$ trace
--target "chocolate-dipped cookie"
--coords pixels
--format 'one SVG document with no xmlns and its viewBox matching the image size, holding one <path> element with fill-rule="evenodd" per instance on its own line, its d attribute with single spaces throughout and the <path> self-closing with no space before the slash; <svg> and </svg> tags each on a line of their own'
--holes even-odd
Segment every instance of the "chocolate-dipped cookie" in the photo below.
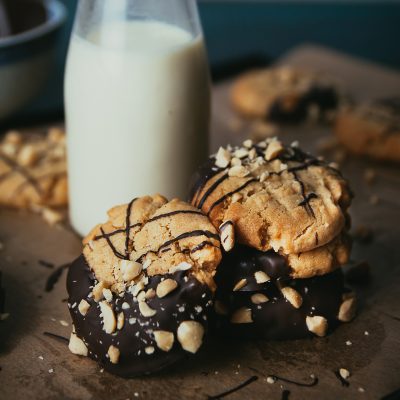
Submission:
<svg viewBox="0 0 400 400">
<path fill-rule="evenodd" d="M 71 265 L 67 280 L 67 287 L 69 295 L 69 307 L 74 326 L 70 342 L 70 350 L 76 354 L 87 355 L 101 363 L 108 371 L 121 376 L 129 377 L 155 372 L 175 362 L 188 354 L 196 353 L 202 345 L 208 324 L 207 317 L 212 304 L 213 291 L 215 287 L 213 276 L 221 259 L 220 242 L 218 232 L 203 213 L 188 204 L 176 199 L 169 202 L 161 195 L 138 198 L 126 205 L 116 207 L 109 211 L 109 219 L 106 223 L 96 226 L 84 240 L 83 254 Z"/>
<path fill-rule="evenodd" d="M 343 235 L 348 225 L 347 210 L 351 202 L 351 194 L 348 184 L 337 169 L 322 160 L 300 150 L 296 145 L 286 146 L 274 138 L 255 144 L 250 140 L 245 141 L 242 146 L 221 148 L 195 175 L 190 196 L 191 203 L 208 215 L 214 226 L 228 232 L 226 223 L 230 222 L 233 241 L 264 251 L 273 250 L 285 256 L 292 269 L 292 277 L 305 278 L 330 272 L 348 260 L 349 246 Z M 221 241 L 225 248 L 224 237 Z"/>
<path fill-rule="evenodd" d="M 355 296 L 345 288 L 343 274 L 340 269 L 325 275 L 306 279 L 291 279 L 290 274 L 290 269 L 284 257 L 272 251 L 264 252 L 244 246 L 239 245 L 229 253 L 225 255 L 216 275 L 217 287 L 215 305 L 216 315 L 215 319 L 218 330 L 228 335 L 278 340 L 303 338 L 315 335 L 324 336 L 335 328 L 341 322 L 348 322 L 354 317 L 355 309 Z"/>
<path fill-rule="evenodd" d="M 332 78 L 321 74 L 285 66 L 251 71 L 244 74 L 235 81 L 231 93 L 231 101 L 234 108 L 241 114 L 247 117 L 264 118 L 273 122 L 287 122 L 294 123 L 303 121 L 308 118 L 318 118 L 325 117 L 327 113 L 335 111 L 344 99 L 339 86 Z"/>
</svg>

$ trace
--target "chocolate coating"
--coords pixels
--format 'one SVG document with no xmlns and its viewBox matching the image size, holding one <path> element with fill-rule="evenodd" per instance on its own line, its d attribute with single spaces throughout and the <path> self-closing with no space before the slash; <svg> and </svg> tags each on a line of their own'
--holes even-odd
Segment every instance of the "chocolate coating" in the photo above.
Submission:
<svg viewBox="0 0 400 400">
<path fill-rule="evenodd" d="M 225 334 L 236 336 L 250 337 L 277 340 L 294 339 L 309 337 L 314 335 L 307 329 L 306 316 L 323 316 L 328 320 L 329 332 L 338 325 L 337 315 L 342 301 L 342 295 L 347 291 L 344 287 L 344 279 L 342 271 L 339 269 L 332 273 L 308 279 L 289 279 L 289 269 L 283 257 L 272 251 L 263 252 L 244 246 L 237 246 L 230 253 L 226 254 L 217 271 L 216 280 L 217 286 L 216 299 L 226 306 L 228 312 L 227 316 L 216 315 L 216 326 Z M 303 300 L 301 307 L 297 309 L 285 299 L 279 288 L 285 286 L 290 286 L 300 294 Z M 230 323 L 230 318 L 234 311 L 244 307 L 250 309 L 253 322 L 240 324 Z M 264 271 L 272 280 L 260 284 L 256 282 L 254 275 L 258 271 Z M 268 297 L 269 301 L 261 304 L 253 304 L 251 297 L 256 293 L 261 293 Z M 247 279 L 247 284 L 238 290 L 233 292 L 233 287 L 242 279 Z"/>
<path fill-rule="evenodd" d="M 67 288 L 69 295 L 69 308 L 77 336 L 85 342 L 88 348 L 90 357 L 103 365 L 105 369 L 114 374 L 125 377 L 132 377 L 158 371 L 176 362 L 190 353 L 183 350 L 176 336 L 177 328 L 182 321 L 197 321 L 207 330 L 207 315 L 211 306 L 211 292 L 207 286 L 202 284 L 194 278 L 188 275 L 188 271 L 180 271 L 170 275 L 156 276 L 150 277 L 146 290 L 155 289 L 162 278 L 172 278 L 178 283 L 178 287 L 163 298 L 154 297 L 146 301 L 149 306 L 158 312 L 153 316 L 146 318 L 140 313 L 138 303 L 130 292 L 125 292 L 119 296 L 114 294 L 110 303 L 115 315 L 124 312 L 124 324 L 122 329 L 116 331 L 112 334 L 107 334 L 103 329 L 100 307 L 93 298 L 88 297 L 95 283 L 95 278 L 82 254 L 78 259 L 71 264 L 67 279 Z M 153 334 L 154 330 L 168 331 L 174 333 L 174 344 L 170 351 L 163 351 L 157 347 Z M 116 346 L 121 352 L 118 364 L 112 364 L 106 354 L 110 345 Z M 85 316 L 79 312 L 78 305 L 83 298 L 91 305 Z M 147 354 L 144 349 L 149 346 L 155 347 L 153 354 Z M 129 308 L 123 310 L 122 303 L 129 303 Z"/>
<path fill-rule="evenodd" d="M 267 119 L 276 122 L 283 122 L 294 123 L 302 121 L 306 119 L 308 115 L 308 108 L 313 105 L 317 105 L 321 111 L 323 113 L 337 108 L 339 101 L 338 93 L 332 86 L 313 86 L 299 99 L 295 105 L 288 110 L 285 107 L 279 99 L 274 102 L 267 113 Z"/>
</svg>

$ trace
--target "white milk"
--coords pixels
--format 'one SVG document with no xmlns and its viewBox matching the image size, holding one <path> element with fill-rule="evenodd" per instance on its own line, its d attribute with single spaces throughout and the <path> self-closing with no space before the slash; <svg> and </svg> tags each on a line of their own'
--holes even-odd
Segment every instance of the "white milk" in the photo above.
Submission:
<svg viewBox="0 0 400 400">
<path fill-rule="evenodd" d="M 84 39 L 75 35 L 71 40 L 67 64 L 65 83 L 65 96 L 68 150 L 68 163 L 71 221 L 76 230 L 84 236 L 92 227 L 105 219 L 105 213 L 112 206 L 130 201 L 132 198 L 149 194 L 160 193 L 170 198 L 177 196 L 186 199 L 190 176 L 199 164 L 206 158 L 209 115 L 209 77 L 203 37 L 194 38 L 187 32 L 177 27 L 156 21 L 108 22 Z"/>
</svg>

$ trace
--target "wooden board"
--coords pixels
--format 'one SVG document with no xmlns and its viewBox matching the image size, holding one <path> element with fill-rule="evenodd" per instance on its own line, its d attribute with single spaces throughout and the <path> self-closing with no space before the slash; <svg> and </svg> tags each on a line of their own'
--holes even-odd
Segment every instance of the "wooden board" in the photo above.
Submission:
<svg viewBox="0 0 400 400">
<path fill-rule="evenodd" d="M 358 316 L 352 323 L 343 325 L 333 334 L 326 338 L 285 342 L 250 341 L 242 342 L 213 338 L 198 356 L 159 375 L 138 379 L 124 380 L 100 371 L 100 367 L 90 360 L 72 355 L 68 350 L 65 342 L 44 335 L 45 330 L 68 338 L 71 329 L 68 311 L 66 305 L 65 270 L 52 291 L 45 292 L 46 282 L 55 269 L 39 264 L 40 259 L 58 266 L 68 262 L 80 253 L 80 239 L 66 226 L 56 228 L 46 225 L 38 215 L 0 209 L 0 241 L 3 245 L 0 255 L 0 263 L 7 292 L 6 307 L 11 316 L 0 324 L 0 399 L 153 399 L 204 399 L 233 388 L 254 376 L 258 378 L 242 389 L 229 395 L 227 399 L 281 399 L 285 389 L 290 391 L 289 399 L 378 399 L 400 388 L 400 167 L 374 164 L 368 161 L 349 158 L 343 165 L 344 174 L 350 179 L 356 195 L 352 209 L 353 226 L 365 226 L 373 229 L 373 239 L 369 244 L 354 243 L 353 260 L 366 260 L 370 263 L 372 279 L 369 283 L 356 288 L 361 298 L 361 308 Z M 325 70 L 334 73 L 343 80 L 354 95 L 363 98 L 400 93 L 400 76 L 394 72 L 315 47 L 304 47 L 288 55 L 282 62 Z M 249 132 L 249 126 L 237 119 L 230 109 L 228 101 L 229 82 L 215 88 L 214 94 L 212 147 L 228 142 L 239 143 Z M 299 140 L 307 150 L 314 151 L 320 142 L 331 135 L 328 127 L 303 127 L 285 130 L 281 137 L 286 141 Z M 312 387 L 301 387 L 281 381 L 271 384 L 267 382 L 268 375 L 276 375 L 303 382 L 311 382 L 311 373 L 318 377 L 319 383 Z M 347 368 L 351 373 L 349 388 L 342 386 L 334 372 L 339 368 Z M 374 168 L 378 177 L 372 185 L 367 185 L 363 178 L 366 167 Z M 378 205 L 371 205 L 369 200 L 374 194 L 380 198 Z"/>
</svg>

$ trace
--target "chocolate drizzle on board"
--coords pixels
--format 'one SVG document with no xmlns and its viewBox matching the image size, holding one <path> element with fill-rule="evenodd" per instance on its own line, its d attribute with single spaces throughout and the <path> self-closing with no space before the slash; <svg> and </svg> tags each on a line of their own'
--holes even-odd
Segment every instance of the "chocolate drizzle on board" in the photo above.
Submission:
<svg viewBox="0 0 400 400">
<path fill-rule="evenodd" d="M 63 271 L 68 268 L 70 264 L 68 263 L 60 266 L 53 271 L 49 276 L 46 282 L 45 287 L 45 291 L 48 292 L 52 291 L 56 283 L 57 283 L 61 276 Z"/>
<path fill-rule="evenodd" d="M 270 375 L 275 381 L 279 381 L 291 384 L 293 384 L 300 387 L 312 387 L 317 385 L 319 381 L 317 377 L 316 376 L 312 376 L 312 381 L 310 382 L 300 382 L 296 381 L 283 377 L 275 375 Z"/>
<path fill-rule="evenodd" d="M 65 343 L 69 343 L 69 339 L 59 335 L 50 332 L 44 331 L 43 334 L 44 335 Z"/>
<path fill-rule="evenodd" d="M 257 376 L 253 376 L 251 377 L 239 385 L 235 387 L 217 395 L 212 396 L 208 396 L 208 400 L 218 400 L 227 396 L 240 390 L 254 382 L 258 380 L 258 378 Z"/>
</svg>

